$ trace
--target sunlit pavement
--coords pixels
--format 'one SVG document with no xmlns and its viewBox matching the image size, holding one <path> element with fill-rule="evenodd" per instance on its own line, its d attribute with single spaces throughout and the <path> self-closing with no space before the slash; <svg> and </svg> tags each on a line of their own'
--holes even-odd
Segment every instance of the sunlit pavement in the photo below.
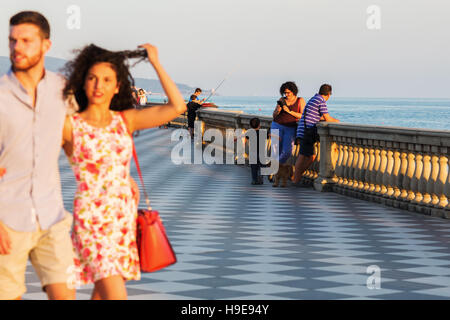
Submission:
<svg viewBox="0 0 450 320">
<path fill-rule="evenodd" d="M 174 165 L 170 157 L 173 146 L 178 143 L 170 140 L 172 129 L 152 129 L 141 133 L 136 139 L 138 153 L 154 209 L 159 210 L 178 259 L 176 264 L 156 273 L 142 274 L 142 281 L 127 282 L 129 299 L 384 299 L 450 299 L 450 221 L 417 214 L 331 193 L 320 193 L 308 188 L 273 188 L 266 178 L 262 186 L 252 186 L 249 167 L 229 165 Z M 70 212 L 76 185 L 72 173 L 63 154 L 61 154 L 61 174 L 65 206 Z M 28 291 L 23 299 L 46 299 L 32 267 L 28 266 L 26 278 Z M 77 292 L 77 299 L 89 299 L 92 286 L 83 286 Z M 137 182 L 138 178 L 133 164 L 132 173 Z"/>
</svg>

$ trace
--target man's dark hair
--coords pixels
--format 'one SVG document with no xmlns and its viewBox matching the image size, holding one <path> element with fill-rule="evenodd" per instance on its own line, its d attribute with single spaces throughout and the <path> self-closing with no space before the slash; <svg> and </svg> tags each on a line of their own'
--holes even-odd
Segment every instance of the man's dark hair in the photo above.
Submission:
<svg viewBox="0 0 450 320">
<path fill-rule="evenodd" d="M 197 88 L 196 87 L 195 92 L 201 92 L 203 91 L 199 88 Z"/>
<path fill-rule="evenodd" d="M 323 84 L 320 88 L 319 93 L 321 95 L 328 96 L 326 95 L 331 95 L 332 93 L 332 89 L 331 85 L 327 84 Z"/>
<path fill-rule="evenodd" d="M 295 82 L 289 81 L 290 82 L 283 83 L 280 88 L 280 94 L 283 96 L 286 89 L 290 90 L 296 97 L 299 91 L 297 85 L 296 86 Z"/>
<path fill-rule="evenodd" d="M 12 17 L 11 16 L 10 22 L 10 26 L 16 26 L 22 24 L 32 24 L 38 27 L 40 31 L 42 38 L 46 39 L 50 39 L 50 26 L 47 20 L 43 15 L 38 12 L 32 11 L 24 11 L 18 13 Z"/>
<path fill-rule="evenodd" d="M 256 118 L 252 118 L 250 121 L 250 124 L 251 128 L 256 129 L 260 126 L 260 119 L 255 117 Z"/>
</svg>

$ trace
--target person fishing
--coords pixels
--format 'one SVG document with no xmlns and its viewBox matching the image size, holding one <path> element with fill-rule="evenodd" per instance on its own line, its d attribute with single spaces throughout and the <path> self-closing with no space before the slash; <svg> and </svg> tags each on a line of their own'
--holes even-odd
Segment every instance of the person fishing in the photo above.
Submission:
<svg viewBox="0 0 450 320">
<path fill-rule="evenodd" d="M 205 102 L 206 98 L 202 99 L 203 100 L 198 100 L 198 96 L 203 92 L 200 88 L 196 88 L 195 92 L 190 97 L 187 107 L 188 112 L 187 113 L 188 124 L 188 128 L 190 135 L 193 140 L 194 136 L 194 125 L 196 117 L 196 113 L 198 109 L 200 109 L 203 103 Z"/>
</svg>

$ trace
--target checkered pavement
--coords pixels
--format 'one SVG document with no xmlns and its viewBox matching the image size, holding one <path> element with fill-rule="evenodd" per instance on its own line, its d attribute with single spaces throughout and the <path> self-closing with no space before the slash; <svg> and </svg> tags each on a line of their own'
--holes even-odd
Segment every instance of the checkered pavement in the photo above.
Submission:
<svg viewBox="0 0 450 320">
<path fill-rule="evenodd" d="M 129 299 L 171 299 L 175 300 L 194 299 L 257 299 L 450 299 L 450 221 L 426 216 L 332 193 L 320 193 L 311 189 L 285 188 L 273 188 L 266 180 L 263 186 L 252 186 L 249 167 L 229 165 L 174 165 L 169 157 L 175 142 L 170 141 L 171 130 L 151 129 L 143 132 L 135 139 L 145 181 L 149 191 L 154 209 L 159 210 L 178 259 L 176 264 L 158 272 L 143 274 L 141 281 L 127 282 Z M 73 175 L 65 157 L 61 155 L 61 175 L 65 206 L 70 212 L 75 186 Z M 26 276 L 28 291 L 23 299 L 45 299 L 33 270 L 29 265 Z M 379 267 L 380 289 L 368 289 L 367 281 L 373 274 L 367 270 L 371 266 Z M 89 299 L 92 286 L 85 286 L 77 291 L 77 299 Z M 138 178 L 133 165 L 132 174 L 137 182 Z"/>
</svg>

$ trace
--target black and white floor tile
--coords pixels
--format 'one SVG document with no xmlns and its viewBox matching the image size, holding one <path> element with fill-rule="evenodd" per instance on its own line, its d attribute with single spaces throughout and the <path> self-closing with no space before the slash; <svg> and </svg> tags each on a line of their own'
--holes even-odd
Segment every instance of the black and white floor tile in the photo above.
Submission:
<svg viewBox="0 0 450 320">
<path fill-rule="evenodd" d="M 252 186 L 249 167 L 229 165 L 174 165 L 170 157 L 174 143 L 170 140 L 172 130 L 154 129 L 142 132 L 136 139 L 137 149 L 154 210 L 159 210 L 178 259 L 176 264 L 158 272 L 142 275 L 142 280 L 127 283 L 129 299 L 170 299 L 174 300 L 195 299 L 379 299 L 450 299 L 450 221 L 421 215 L 331 193 L 320 193 L 311 189 L 275 188 L 265 180 L 265 185 Z M 70 212 L 76 187 L 72 172 L 63 155 L 61 155 L 61 175 L 65 205 Z M 23 299 L 45 299 L 33 270 L 29 265 L 26 276 L 28 291 Z M 373 275 L 370 266 L 379 267 L 379 288 L 369 289 Z M 77 290 L 77 299 L 90 299 L 91 285 Z M 134 165 L 131 173 L 138 182 Z"/>
</svg>

